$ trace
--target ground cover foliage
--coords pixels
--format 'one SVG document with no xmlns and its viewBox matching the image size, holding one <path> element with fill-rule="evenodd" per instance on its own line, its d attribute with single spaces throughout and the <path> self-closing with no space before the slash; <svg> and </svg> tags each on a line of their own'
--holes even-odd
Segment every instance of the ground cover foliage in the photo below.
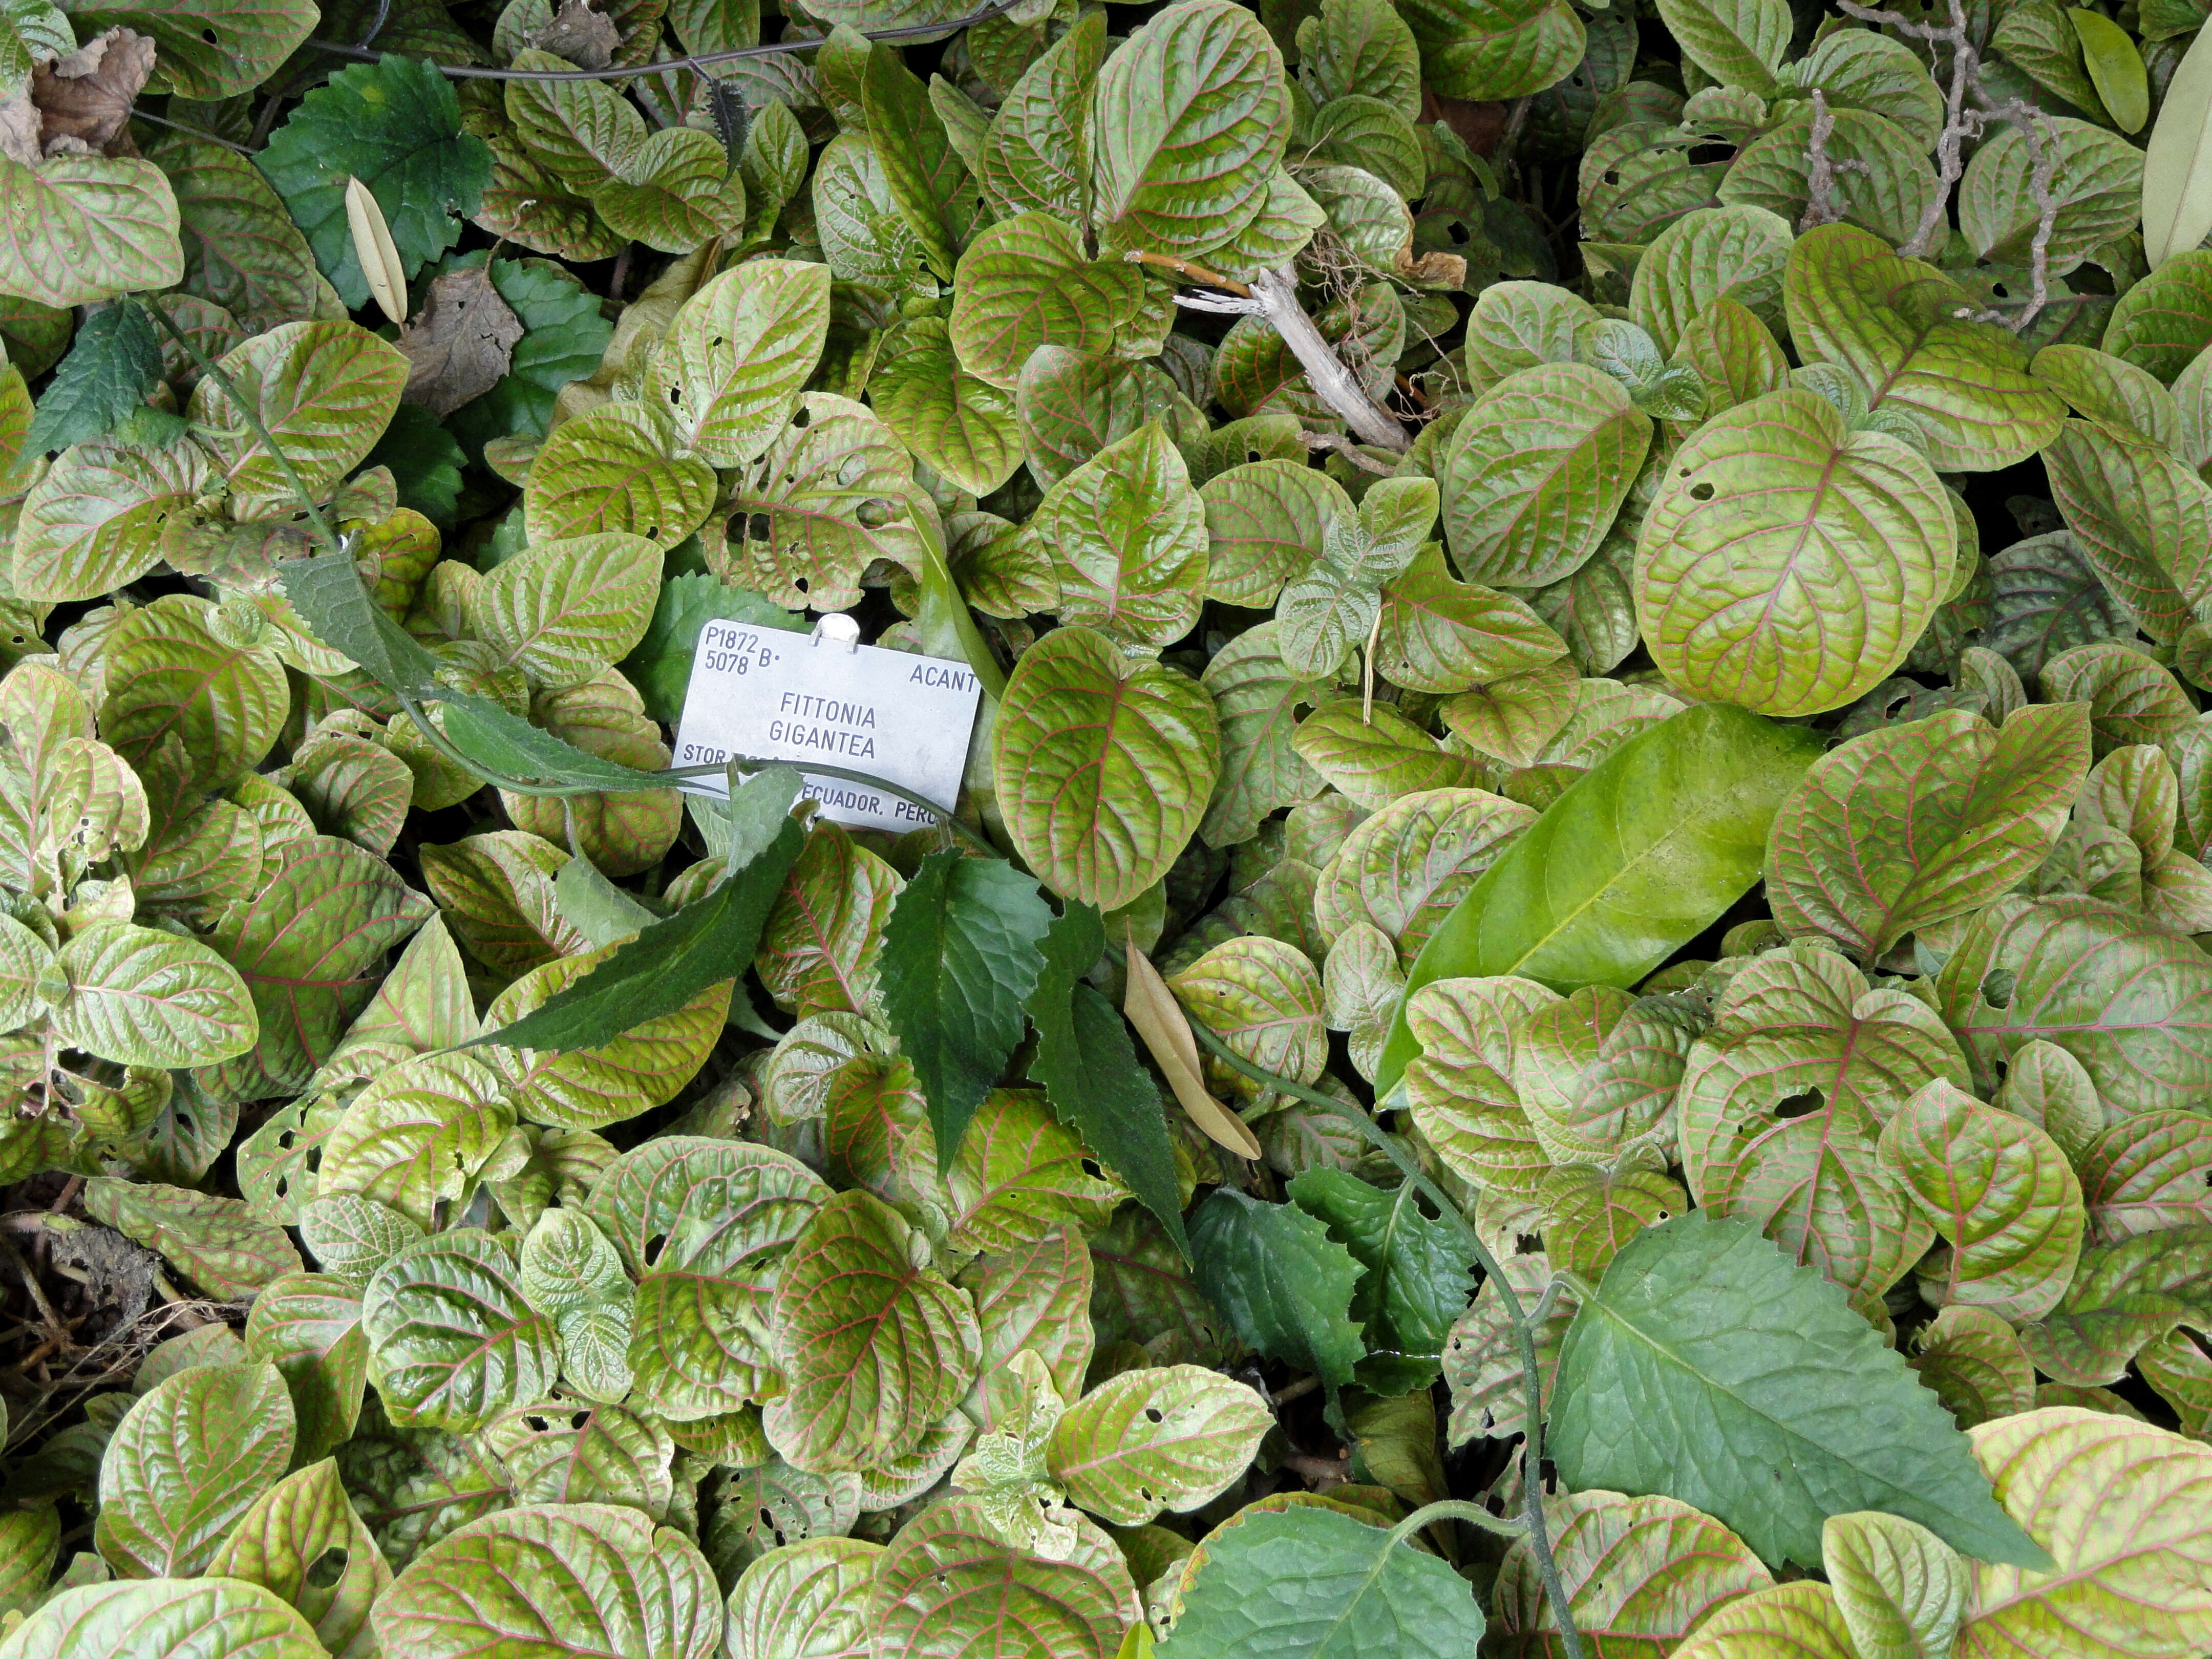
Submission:
<svg viewBox="0 0 2212 1659">
<path fill-rule="evenodd" d="M 1147 7 L 923 0 L 349 0 L 0 5 L 0 659 L 1 1659 L 1134 1657 L 2191 1658 L 2212 1638 L 2212 61 L 2198 0 L 1790 5 L 1784 0 L 1191 0 Z M 726 802 L 678 793 L 671 732 L 707 623 L 800 634 L 834 611 L 877 644 L 962 664 L 985 688 L 957 818 L 900 838 L 817 821 L 789 765 L 739 765 Z"/>
</svg>

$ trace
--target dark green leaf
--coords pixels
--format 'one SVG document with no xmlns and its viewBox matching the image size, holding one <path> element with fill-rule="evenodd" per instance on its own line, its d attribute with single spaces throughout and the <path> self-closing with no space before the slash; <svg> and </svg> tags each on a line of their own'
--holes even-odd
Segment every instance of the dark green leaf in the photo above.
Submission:
<svg viewBox="0 0 2212 1659">
<path fill-rule="evenodd" d="M 1035 881 L 1003 860 L 972 859 L 954 850 L 929 856 L 899 895 L 886 927 L 880 973 L 885 1012 L 902 1051 L 922 1083 L 941 1169 L 948 1169 L 974 1112 L 1004 1068 L 1024 1030 L 1023 1009 L 1045 964 L 1040 944 L 1054 920 Z"/>
<path fill-rule="evenodd" d="M 1181 1212 L 1179 1184 L 1159 1089 L 1139 1061 L 1123 1018 L 1099 991 L 1081 981 L 1105 949 L 1104 927 L 1095 907 L 1071 900 L 1041 941 L 1044 964 L 1026 1006 L 1037 1033 L 1037 1054 L 1030 1071 L 1045 1086 L 1052 1109 L 1081 1135 L 1085 1144 L 1159 1220 L 1187 1261 L 1192 1251 Z"/>
<path fill-rule="evenodd" d="M 1364 1270 L 1348 1250 L 1333 1240 L 1322 1220 L 1292 1206 L 1262 1203 L 1225 1187 L 1216 1191 L 1195 1212 L 1189 1228 L 1198 1280 L 1206 1295 L 1226 1315 L 1245 1345 L 1320 1377 L 1333 1388 L 1346 1385 L 1366 1352 L 1359 1328 L 1348 1315 Z"/>
<path fill-rule="evenodd" d="M 1317 1166 L 1299 1175 L 1288 1187 L 1292 1203 L 1325 1223 L 1332 1237 L 1346 1247 L 1365 1271 L 1353 1297 L 1351 1312 L 1364 1328 L 1368 1356 L 1358 1366 L 1358 1380 L 1377 1395 L 1395 1395 L 1428 1387 L 1438 1376 L 1443 1345 L 1453 1323 L 1465 1313 L 1474 1288 L 1469 1257 L 1455 1231 L 1425 1212 L 1413 1186 L 1387 1192 L 1344 1170 Z"/>
<path fill-rule="evenodd" d="M 305 97 L 256 158 L 309 242 L 323 270 L 349 307 L 360 307 L 370 299 L 367 280 L 354 250 L 343 201 L 347 177 L 358 177 L 381 205 L 406 275 L 411 277 L 459 237 L 461 216 L 473 215 L 492 176 L 491 155 L 483 140 L 465 130 L 454 87 L 432 64 L 388 53 L 379 63 L 345 68 Z"/>
<path fill-rule="evenodd" d="M 805 830 L 796 820 L 786 817 L 769 846 L 704 897 L 643 929 L 606 958 L 525 1017 L 474 1041 L 520 1048 L 565 1051 L 600 1048 L 649 1020 L 677 1012 L 708 988 L 743 974 L 754 956 L 762 927 L 805 843 Z M 738 792 L 787 787 L 785 780 L 765 774 Z"/>
<path fill-rule="evenodd" d="M 805 631 L 803 618 L 775 605 L 757 592 L 728 586 L 711 575 L 693 572 L 672 576 L 663 583 L 660 598 L 644 637 L 619 666 L 642 696 L 650 718 L 672 724 L 680 718 L 699 634 L 709 621 L 722 620 L 791 631 Z"/>
<path fill-rule="evenodd" d="M 1408 972 L 1406 996 L 1437 979 L 1519 975 L 1565 992 L 1593 983 L 1630 988 L 1714 921 L 1759 877 L 1769 828 L 1781 801 L 1821 750 L 1819 735 L 1716 703 L 1692 708 L 1626 740 L 1571 786 L 1497 860 L 1432 934 Z M 1403 999 L 1375 1079 L 1378 1096 L 1387 1093 L 1419 1047 L 1406 1024 Z"/>
<path fill-rule="evenodd" d="M 1560 1353 L 1549 1449 L 1566 1486 L 1672 1496 L 1720 1518 L 1770 1563 L 1820 1564 L 1822 1522 L 1832 1515 L 1878 1509 L 1919 1522 L 1977 1559 L 2048 1571 L 2049 1557 L 2001 1510 L 1949 1413 L 1835 1287 L 1813 1269 L 1795 1265 L 1752 1226 L 1694 1211 L 1641 1231 L 1620 1251 L 1571 1327 Z"/>
<path fill-rule="evenodd" d="M 1463 1659 L 1477 1651 L 1486 1624 L 1468 1584 L 1442 1559 L 1422 1552 L 1390 1528 L 1317 1508 L 1293 1508 L 1273 1512 L 1249 1512 L 1218 1530 L 1205 1542 L 1200 1566 L 1187 1589 L 1172 1636 L 1158 1650 L 1162 1659 Z"/>
<path fill-rule="evenodd" d="M 399 505 L 421 514 L 441 529 L 450 532 L 456 525 L 466 456 L 460 445 L 426 408 L 404 403 L 363 465 L 390 467 L 396 482 Z"/>
<path fill-rule="evenodd" d="M 105 434 L 130 411 L 139 407 L 161 380 L 162 357 L 154 326 L 137 304 L 126 301 L 100 309 L 86 319 L 39 402 L 24 446 L 27 453 L 41 454 L 60 450 L 73 443 Z"/>
</svg>

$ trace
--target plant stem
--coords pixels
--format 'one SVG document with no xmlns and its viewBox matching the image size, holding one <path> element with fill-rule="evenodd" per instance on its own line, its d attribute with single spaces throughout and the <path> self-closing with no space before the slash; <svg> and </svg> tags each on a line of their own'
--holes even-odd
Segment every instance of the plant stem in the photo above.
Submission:
<svg viewBox="0 0 2212 1659">
<path fill-rule="evenodd" d="M 1487 1247 L 1450 1200 L 1425 1173 L 1400 1140 L 1358 1107 L 1259 1066 L 1238 1055 L 1200 1022 L 1188 1024 L 1200 1046 L 1247 1078 L 1321 1108 L 1350 1123 L 1392 1161 L 1407 1181 L 1430 1200 L 1496 1286 L 1515 1333 L 1522 1365 L 1527 1426 L 1523 1449 L 1524 1534 L 1570 1659 L 1588 1659 L 1587 1651 L 1573 1623 L 1565 1591 L 1551 1548 L 1542 1504 L 1542 1397 L 1534 1322 Z"/>
</svg>

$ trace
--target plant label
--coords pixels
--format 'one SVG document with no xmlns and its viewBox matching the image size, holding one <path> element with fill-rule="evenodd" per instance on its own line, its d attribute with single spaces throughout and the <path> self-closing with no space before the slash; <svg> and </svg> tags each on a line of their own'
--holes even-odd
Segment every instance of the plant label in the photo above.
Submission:
<svg viewBox="0 0 2212 1659">
<path fill-rule="evenodd" d="M 811 637 L 717 620 L 701 631 L 678 731 L 675 765 L 724 764 L 734 757 L 812 763 L 874 775 L 950 809 L 956 801 L 980 698 L 981 683 L 966 665 L 841 641 L 825 629 Z M 828 818 L 846 825 L 901 832 L 927 826 L 937 820 L 927 809 L 865 783 L 809 773 L 808 791 Z M 726 777 L 697 778 L 682 786 L 696 793 L 726 796 Z"/>
</svg>

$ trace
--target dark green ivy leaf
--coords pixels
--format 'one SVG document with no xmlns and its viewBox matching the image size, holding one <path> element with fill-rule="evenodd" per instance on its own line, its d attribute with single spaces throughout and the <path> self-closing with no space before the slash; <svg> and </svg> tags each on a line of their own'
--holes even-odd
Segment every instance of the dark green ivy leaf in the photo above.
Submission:
<svg viewBox="0 0 2212 1659">
<path fill-rule="evenodd" d="M 1264 1354 L 1316 1375 L 1333 1389 L 1348 1384 L 1366 1352 L 1360 1328 L 1348 1316 L 1364 1270 L 1346 1247 L 1332 1239 L 1323 1222 L 1294 1206 L 1263 1203 L 1227 1188 L 1217 1189 L 1194 1213 L 1189 1228 L 1200 1290 L 1227 1316 L 1240 1340 Z"/>
<path fill-rule="evenodd" d="M 786 817 L 769 845 L 702 898 L 643 928 L 601 962 L 524 1018 L 474 1041 L 556 1052 L 601 1047 L 646 1022 L 681 1009 L 706 988 L 743 975 L 754 955 L 763 924 L 805 843 L 806 830 L 788 814 L 794 780 L 787 771 L 767 772 L 739 788 L 739 800 L 747 806 L 775 804 L 748 799 L 757 790 L 771 798 L 780 793 Z"/>
<path fill-rule="evenodd" d="M 1040 944 L 1054 919 L 1035 880 L 1003 860 L 972 859 L 957 851 L 927 857 L 898 896 L 885 929 L 880 975 L 885 1012 L 901 1048 L 921 1082 L 942 1168 L 949 1169 L 970 1118 L 1001 1073 L 1024 1031 L 1024 1007 L 1045 964 Z"/>
<path fill-rule="evenodd" d="M 1324 1222 L 1331 1237 L 1346 1247 L 1365 1271 L 1352 1300 L 1352 1315 L 1364 1327 L 1368 1355 L 1358 1369 L 1358 1382 L 1378 1395 L 1394 1396 L 1429 1386 L 1439 1373 L 1443 1347 L 1453 1323 L 1465 1312 L 1474 1285 L 1468 1257 L 1454 1229 L 1425 1212 L 1416 1190 L 1409 1184 L 1388 1192 L 1343 1170 L 1316 1166 L 1291 1182 L 1288 1194 L 1296 1206 Z"/>
<path fill-rule="evenodd" d="M 1639 1232 L 1618 1255 L 1570 1328 L 1560 1353 L 1547 1448 L 1567 1488 L 1671 1496 L 1715 1516 L 1771 1565 L 1820 1565 L 1823 1523 L 1829 1516 L 1875 1509 L 1915 1520 L 1977 1559 L 2049 1571 L 2050 1559 L 2000 1507 L 1950 1413 L 1818 1270 L 1794 1263 L 1753 1226 L 1695 1210 Z"/>
<path fill-rule="evenodd" d="M 367 305 L 370 292 L 353 246 L 343 201 L 347 176 L 359 177 L 381 206 L 405 273 L 410 278 L 459 239 L 463 217 L 475 214 L 493 172 L 490 152 L 481 138 L 464 131 L 457 93 L 435 65 L 387 53 L 377 64 L 349 66 L 307 94 L 255 158 L 309 243 L 319 266 L 349 308 Z"/>
<path fill-rule="evenodd" d="M 106 434 L 129 412 L 142 406 L 147 395 L 160 383 L 162 366 L 160 343 L 152 324 L 136 304 L 126 302 L 106 307 L 88 317 L 37 405 L 25 445 L 26 453 L 43 454 Z"/>
<path fill-rule="evenodd" d="M 1138 1060 L 1127 1025 L 1110 1001 L 1081 979 L 1103 952 L 1106 934 L 1096 908 L 1071 900 L 1042 940 L 1044 965 L 1026 1007 L 1037 1032 L 1037 1052 L 1030 1073 L 1046 1086 L 1048 1101 L 1057 1115 L 1081 1135 L 1087 1146 L 1155 1215 L 1188 1261 L 1192 1251 L 1181 1212 L 1180 1188 L 1159 1089 Z"/>
<path fill-rule="evenodd" d="M 485 442 L 510 436 L 542 436 L 550 430 L 555 399 L 562 386 L 595 373 L 614 327 L 601 313 L 599 298 L 566 270 L 548 259 L 501 258 L 492 266 L 491 284 L 523 324 L 524 334 L 512 349 L 508 372 L 483 394 L 448 416 L 446 427 L 471 457 L 480 456 Z M 437 274 L 474 268 L 486 257 L 479 252 L 454 255 L 441 264 Z"/>
</svg>

